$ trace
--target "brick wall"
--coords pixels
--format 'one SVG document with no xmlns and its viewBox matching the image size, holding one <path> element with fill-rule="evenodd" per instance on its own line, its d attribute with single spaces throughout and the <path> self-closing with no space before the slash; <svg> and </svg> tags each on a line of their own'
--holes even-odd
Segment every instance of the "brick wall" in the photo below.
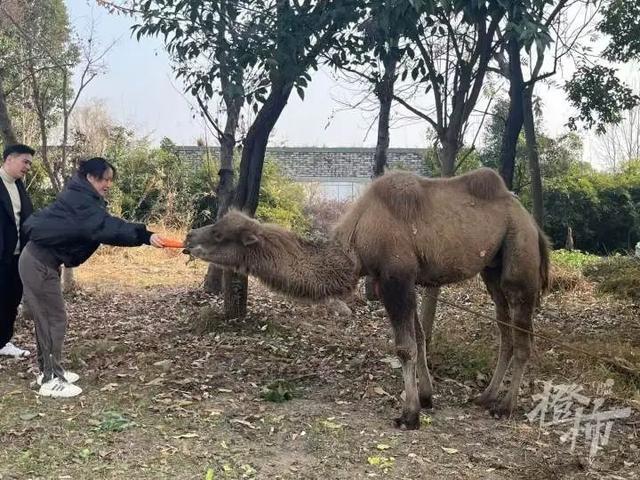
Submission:
<svg viewBox="0 0 640 480">
<path fill-rule="evenodd" d="M 303 181 L 310 180 L 318 181 L 344 178 L 355 179 L 370 179 L 373 169 L 374 148 L 323 148 L 287 147 L 285 148 L 267 148 L 267 158 L 271 158 L 279 164 L 284 174 L 295 180 Z M 424 162 L 424 151 L 417 149 L 389 149 L 389 165 L 391 169 L 400 169 L 410 171 L 424 175 L 428 174 Z M 206 152 L 205 147 L 191 146 L 176 146 L 176 151 L 180 157 L 195 164 L 200 163 Z M 210 148 L 210 155 L 218 157 L 218 148 Z"/>
</svg>

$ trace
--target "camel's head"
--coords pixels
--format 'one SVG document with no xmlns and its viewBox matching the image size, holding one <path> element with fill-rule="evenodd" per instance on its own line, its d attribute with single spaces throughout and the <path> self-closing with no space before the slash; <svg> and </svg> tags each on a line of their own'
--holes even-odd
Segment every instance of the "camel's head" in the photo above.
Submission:
<svg viewBox="0 0 640 480">
<path fill-rule="evenodd" d="M 185 246 L 187 251 L 194 256 L 210 262 L 222 267 L 246 272 L 251 265 L 247 265 L 250 251 L 260 245 L 260 238 L 259 234 L 261 226 L 257 221 L 236 210 L 232 210 L 214 224 L 190 231 L 186 237 Z"/>
</svg>

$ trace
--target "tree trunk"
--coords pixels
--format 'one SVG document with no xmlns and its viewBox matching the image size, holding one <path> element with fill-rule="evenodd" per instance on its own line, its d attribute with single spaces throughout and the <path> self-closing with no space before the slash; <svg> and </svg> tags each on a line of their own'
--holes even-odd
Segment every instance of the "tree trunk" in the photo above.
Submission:
<svg viewBox="0 0 640 480">
<path fill-rule="evenodd" d="M 459 148 L 459 144 L 456 137 L 455 139 L 445 138 L 441 140 L 441 147 L 437 152 L 441 170 L 441 177 L 452 177 L 455 173 L 455 169 L 456 159 Z"/>
<path fill-rule="evenodd" d="M 9 115 L 8 108 L 4 91 L 2 74 L 4 73 L 0 69 L 0 130 L 2 141 L 5 146 L 18 143 L 16 135 L 12 125 L 11 119 Z"/>
<path fill-rule="evenodd" d="M 67 168 L 68 146 L 68 141 L 69 119 L 70 114 L 67 102 L 68 76 L 67 71 L 63 71 L 63 87 L 62 91 L 64 96 L 63 101 L 63 128 L 61 148 L 60 176 L 64 185 L 66 184 L 67 178 Z"/>
<path fill-rule="evenodd" d="M 75 281 L 74 274 L 74 269 L 70 268 L 62 267 L 62 288 L 64 293 L 69 293 L 74 291 L 77 285 Z"/>
<path fill-rule="evenodd" d="M 269 96 L 260 110 L 254 122 L 247 133 L 244 142 L 240 167 L 239 179 L 233 203 L 235 207 L 253 216 L 258 206 L 260 186 L 266 148 L 270 134 L 285 106 L 293 87 L 293 83 L 274 82 Z M 224 275 L 225 282 L 224 313 L 226 318 L 235 318 L 245 316 L 246 312 L 248 280 L 246 276 L 234 274 Z"/>
<path fill-rule="evenodd" d="M 394 92 L 394 86 L 396 78 L 397 57 L 393 46 L 391 51 L 385 60 L 384 64 L 385 68 L 382 79 L 376 87 L 376 94 L 380 104 L 380 108 L 378 120 L 377 142 L 374 157 L 374 169 L 373 174 L 374 178 L 383 175 L 388 164 L 388 150 L 390 142 L 389 127 L 390 129 L 390 114 Z"/>
<path fill-rule="evenodd" d="M 221 219 L 227 212 L 232 203 L 234 194 L 234 173 L 233 169 L 234 151 L 236 144 L 236 134 L 241 110 L 245 100 L 244 89 L 244 71 L 229 67 L 230 63 L 235 64 L 233 60 L 229 58 L 227 51 L 220 60 L 221 73 L 220 77 L 223 99 L 227 113 L 224 131 L 220 137 L 220 160 L 219 181 L 216 194 L 217 198 L 217 205 L 216 220 Z M 215 294 L 222 294 L 224 287 L 223 270 L 210 263 L 204 285 L 205 291 Z M 238 7 L 236 2 L 221 2 L 221 9 L 226 12 L 223 16 L 217 34 L 222 44 L 229 28 L 227 21 L 237 16 Z M 231 294 L 228 292 L 224 295 L 231 298 Z"/>
<path fill-rule="evenodd" d="M 428 348 L 430 344 L 433 325 L 437 307 L 437 301 L 440 291 L 439 287 L 425 288 L 422 297 L 422 305 L 420 313 L 420 320 L 424 331 L 426 347 Z M 441 177 L 452 177 L 455 173 L 455 166 L 458 149 L 458 140 L 449 138 L 441 140 L 442 148 L 438 150 L 438 158 L 441 168 Z"/>
<path fill-rule="evenodd" d="M 266 148 L 271 132 L 286 104 L 293 87 L 292 83 L 283 84 L 276 81 L 272 87 L 271 93 L 263 105 L 248 132 L 244 141 L 240 169 L 239 179 L 233 205 L 251 215 L 255 214 L 259 200 L 259 191 Z"/>
<path fill-rule="evenodd" d="M 226 319 L 237 318 L 241 318 L 246 316 L 248 291 L 248 277 L 245 275 L 240 275 L 229 271 L 225 271 L 223 277 L 224 303 L 224 315 Z"/>
<path fill-rule="evenodd" d="M 532 102 L 533 86 L 530 86 L 523 91 L 522 99 L 523 103 L 523 110 L 524 128 L 526 140 L 529 169 L 531 180 L 531 185 L 533 204 L 533 215 L 540 227 L 543 228 L 544 217 L 543 192 L 539 159 Z"/>
<path fill-rule="evenodd" d="M 376 85 L 375 92 L 378 98 L 380 106 L 378 121 L 377 143 L 374 155 L 373 179 L 383 175 L 388 165 L 388 152 L 390 141 L 389 128 L 390 130 L 390 114 L 393 98 L 396 77 L 397 57 L 393 46 L 392 50 L 385 60 L 384 63 L 385 70 L 381 81 Z M 365 298 L 369 301 L 374 301 L 378 299 L 373 287 L 373 279 L 370 277 L 365 277 Z"/>
<path fill-rule="evenodd" d="M 226 214 L 230 207 L 233 200 L 234 186 L 234 177 L 233 164 L 234 150 L 236 143 L 235 137 L 240 115 L 240 111 L 244 102 L 244 95 L 237 96 L 225 96 L 225 102 L 227 111 L 227 115 L 224 132 L 221 138 L 219 182 L 217 188 L 217 197 L 218 201 L 216 219 L 218 220 Z M 208 270 L 205 279 L 204 288 L 208 293 L 219 294 L 223 292 L 223 270 L 213 264 L 209 264 Z"/>
<path fill-rule="evenodd" d="M 33 104 L 34 104 L 40 130 L 41 152 L 42 164 L 47 174 L 56 193 L 60 192 L 62 188 L 54 168 L 49 160 L 48 154 L 47 123 L 45 107 L 41 98 L 37 75 L 32 60 L 32 52 L 29 52 L 27 67 L 29 81 L 31 85 L 31 92 Z"/>
<path fill-rule="evenodd" d="M 515 168 L 516 151 L 520 132 L 524 121 L 523 114 L 523 100 L 524 84 L 520 59 L 520 46 L 518 40 L 512 36 L 508 42 L 510 90 L 509 91 L 510 102 L 508 115 L 503 136 L 501 152 L 501 167 L 500 172 L 509 190 L 513 189 L 513 184 Z"/>
</svg>

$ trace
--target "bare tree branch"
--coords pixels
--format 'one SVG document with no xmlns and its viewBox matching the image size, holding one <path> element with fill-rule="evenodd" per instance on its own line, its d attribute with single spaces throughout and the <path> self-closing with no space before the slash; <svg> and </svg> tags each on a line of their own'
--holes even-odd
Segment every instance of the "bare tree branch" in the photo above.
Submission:
<svg viewBox="0 0 640 480">
<path fill-rule="evenodd" d="M 440 127 L 430 116 L 419 110 L 414 107 L 400 97 L 394 94 L 393 98 L 399 103 L 412 113 L 426 121 L 433 127 L 436 132 L 440 132 Z"/>
<path fill-rule="evenodd" d="M 225 134 L 221 129 L 216 121 L 212 117 L 209 112 L 208 108 L 204 101 L 201 99 L 199 95 L 196 95 L 196 99 L 199 106 L 202 112 L 211 125 L 215 130 L 217 134 L 219 142 Z"/>
</svg>

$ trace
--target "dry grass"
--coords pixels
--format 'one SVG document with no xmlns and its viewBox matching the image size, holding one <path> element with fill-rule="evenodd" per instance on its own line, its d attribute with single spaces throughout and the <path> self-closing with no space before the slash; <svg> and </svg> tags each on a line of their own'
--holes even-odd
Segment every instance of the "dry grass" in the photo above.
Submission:
<svg viewBox="0 0 640 480">
<path fill-rule="evenodd" d="M 588 286 L 588 283 L 580 270 L 562 265 L 554 264 L 551 265 L 550 286 L 550 292 L 568 292 L 578 289 L 582 289 Z"/>
<path fill-rule="evenodd" d="M 629 257 L 613 257 L 589 266 L 585 269 L 585 273 L 589 278 L 598 282 L 598 291 L 610 294 L 622 299 L 629 299 L 636 302 L 640 301 L 640 260 L 636 257 L 627 256 Z"/>
</svg>

